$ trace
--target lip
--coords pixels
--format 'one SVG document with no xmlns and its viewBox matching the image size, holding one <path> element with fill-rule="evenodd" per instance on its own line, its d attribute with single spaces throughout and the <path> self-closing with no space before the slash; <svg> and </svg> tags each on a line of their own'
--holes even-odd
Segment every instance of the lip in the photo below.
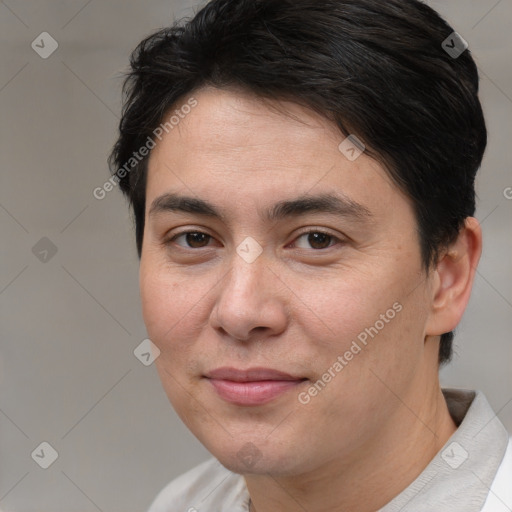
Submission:
<svg viewBox="0 0 512 512">
<path fill-rule="evenodd" d="M 303 377 L 296 377 L 278 370 L 261 367 L 256 367 L 245 369 L 238 369 L 231 367 L 222 367 L 210 371 L 206 375 L 207 378 L 233 381 L 236 382 L 244 382 L 265 381 L 269 380 L 276 381 L 288 381 L 301 380 Z"/>
<path fill-rule="evenodd" d="M 222 367 L 209 372 L 204 376 L 211 384 L 219 396 L 226 401 L 234 404 L 247 406 L 252 405 L 261 405 L 270 402 L 279 396 L 301 384 L 307 379 L 300 377 L 296 377 L 286 373 L 277 370 L 258 367 L 259 368 L 239 369 L 227 367 Z"/>
</svg>

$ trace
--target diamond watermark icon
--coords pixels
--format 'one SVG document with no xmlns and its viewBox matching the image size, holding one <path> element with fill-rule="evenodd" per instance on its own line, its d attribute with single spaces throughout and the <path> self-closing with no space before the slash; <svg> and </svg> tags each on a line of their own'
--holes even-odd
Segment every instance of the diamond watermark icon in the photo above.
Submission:
<svg viewBox="0 0 512 512">
<path fill-rule="evenodd" d="M 47 237 L 42 237 L 32 248 L 32 253 L 43 263 L 48 262 L 57 252 L 57 248 L 53 242 Z"/>
<path fill-rule="evenodd" d="M 446 463 L 454 469 L 458 468 L 466 461 L 469 456 L 468 452 L 457 442 L 452 442 L 441 454 L 441 456 Z"/>
<path fill-rule="evenodd" d="M 453 59 L 457 59 L 468 47 L 468 43 L 463 39 L 461 35 L 456 32 L 452 32 L 442 43 L 442 47 Z"/>
<path fill-rule="evenodd" d="M 47 442 L 42 442 L 31 454 L 32 459 L 43 469 L 46 469 L 52 465 L 58 457 L 58 452 Z"/>
<path fill-rule="evenodd" d="M 251 263 L 255 261 L 263 251 L 263 249 L 257 241 L 251 237 L 246 237 L 243 241 L 237 248 L 237 252 L 247 263 Z"/>
<path fill-rule="evenodd" d="M 135 349 L 133 353 L 138 360 L 145 366 L 149 366 L 159 357 L 161 352 L 157 346 L 149 339 L 144 339 Z"/>
<path fill-rule="evenodd" d="M 351 134 L 339 144 L 338 148 L 341 153 L 350 161 L 354 161 L 364 152 L 366 148 L 363 142 L 355 135 Z"/>
<path fill-rule="evenodd" d="M 260 459 L 262 455 L 260 450 L 252 443 L 248 442 L 243 445 L 241 449 L 237 453 L 237 458 L 249 469 L 253 467 L 256 462 Z"/>
<path fill-rule="evenodd" d="M 41 58 L 46 59 L 52 55 L 59 46 L 57 41 L 47 32 L 42 32 L 32 41 L 31 46 L 32 48 Z"/>
</svg>

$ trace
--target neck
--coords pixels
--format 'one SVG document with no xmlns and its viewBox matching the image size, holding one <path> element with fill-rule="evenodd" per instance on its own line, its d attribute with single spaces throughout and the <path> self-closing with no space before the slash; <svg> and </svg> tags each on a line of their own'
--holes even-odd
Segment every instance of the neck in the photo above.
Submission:
<svg viewBox="0 0 512 512">
<path fill-rule="evenodd" d="M 245 478 L 251 499 L 250 512 L 272 512 L 277 508 L 282 512 L 295 512 L 298 508 L 314 512 L 347 512 L 357 510 L 361 512 L 376 512 L 411 484 L 420 474 L 457 429 L 450 415 L 438 382 L 436 387 L 429 393 L 412 393 L 403 399 L 404 407 L 400 407 L 379 432 L 355 453 L 347 454 L 343 461 L 337 459 L 331 460 L 315 470 L 314 474 L 300 475 L 292 477 L 275 477 L 267 475 L 246 475 Z"/>
</svg>

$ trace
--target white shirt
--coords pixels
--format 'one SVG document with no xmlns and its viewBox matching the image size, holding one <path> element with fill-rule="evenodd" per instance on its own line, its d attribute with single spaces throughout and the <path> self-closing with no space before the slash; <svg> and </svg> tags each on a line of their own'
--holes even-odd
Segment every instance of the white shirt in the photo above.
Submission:
<svg viewBox="0 0 512 512">
<path fill-rule="evenodd" d="M 484 506 L 482 512 L 512 512 L 512 436 L 509 441 L 505 456 L 499 468 L 488 495 Z"/>
<path fill-rule="evenodd" d="M 377 512 L 512 512 L 512 439 L 481 392 L 443 389 L 449 411 L 458 426 L 457 430 L 417 478 L 403 491 Z M 249 512 L 249 494 L 243 476 L 232 472 L 222 466 L 217 459 L 211 458 L 176 478 L 161 491 L 150 506 L 147 512 Z"/>
</svg>

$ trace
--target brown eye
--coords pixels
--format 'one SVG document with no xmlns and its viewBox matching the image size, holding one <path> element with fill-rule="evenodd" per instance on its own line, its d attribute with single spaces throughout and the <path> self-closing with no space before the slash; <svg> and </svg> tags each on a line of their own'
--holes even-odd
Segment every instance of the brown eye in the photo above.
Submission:
<svg viewBox="0 0 512 512">
<path fill-rule="evenodd" d="M 309 247 L 299 247 L 305 249 L 312 248 L 318 250 L 326 249 L 333 245 L 330 244 L 331 241 L 336 241 L 340 242 L 340 240 L 332 235 L 328 233 L 322 231 L 316 230 L 312 230 L 301 234 L 296 240 L 307 237 L 306 240 Z"/>
<path fill-rule="evenodd" d="M 205 233 L 196 231 L 191 231 L 185 232 L 176 235 L 168 241 L 171 242 L 175 242 L 178 238 L 184 237 L 187 245 L 185 246 L 178 244 L 180 247 L 195 249 L 199 248 L 206 247 L 209 240 L 210 240 L 211 236 Z"/>
</svg>

